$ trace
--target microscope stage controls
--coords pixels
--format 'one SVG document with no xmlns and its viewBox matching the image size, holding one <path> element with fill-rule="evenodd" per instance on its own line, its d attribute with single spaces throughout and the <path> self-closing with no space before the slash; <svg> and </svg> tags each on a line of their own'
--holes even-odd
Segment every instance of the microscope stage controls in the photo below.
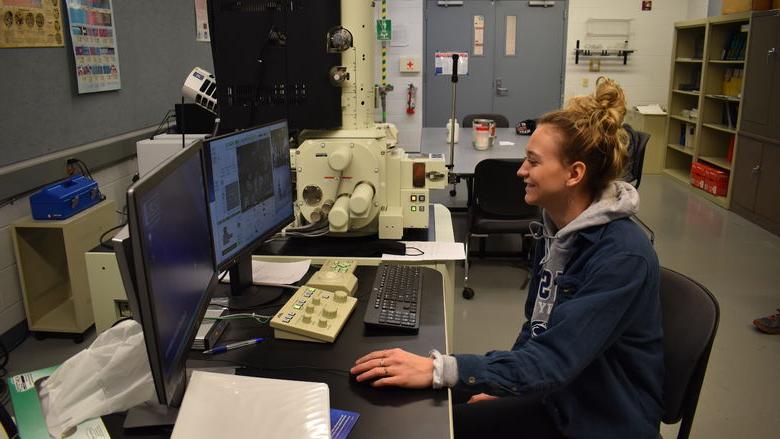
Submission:
<svg viewBox="0 0 780 439">
<path fill-rule="evenodd" d="M 331 291 L 337 292 L 342 291 L 349 296 L 353 295 L 357 287 L 357 277 L 353 274 L 357 264 L 355 260 L 330 259 L 326 261 L 318 272 L 314 273 L 310 279 L 306 282 L 306 285 Z"/>
<path fill-rule="evenodd" d="M 336 338 L 357 304 L 357 298 L 347 296 L 346 292 L 340 291 L 335 293 L 315 288 L 307 285 L 299 288 L 276 315 L 271 319 L 270 326 L 275 328 L 275 338 L 317 342 L 334 342 Z"/>
</svg>

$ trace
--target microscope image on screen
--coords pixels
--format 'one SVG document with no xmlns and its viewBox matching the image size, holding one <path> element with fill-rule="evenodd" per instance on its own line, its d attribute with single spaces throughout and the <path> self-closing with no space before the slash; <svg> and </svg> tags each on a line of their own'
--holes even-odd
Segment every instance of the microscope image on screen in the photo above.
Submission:
<svg viewBox="0 0 780 439">
<path fill-rule="evenodd" d="M 276 168 L 283 166 L 289 167 L 289 145 L 287 141 L 288 131 L 286 128 L 279 128 L 271 131 L 271 142 L 273 150 L 273 167 Z"/>
<path fill-rule="evenodd" d="M 252 208 L 273 195 L 271 147 L 269 139 L 265 138 L 240 147 L 236 149 L 240 187 L 241 209 L 244 212 Z"/>
</svg>

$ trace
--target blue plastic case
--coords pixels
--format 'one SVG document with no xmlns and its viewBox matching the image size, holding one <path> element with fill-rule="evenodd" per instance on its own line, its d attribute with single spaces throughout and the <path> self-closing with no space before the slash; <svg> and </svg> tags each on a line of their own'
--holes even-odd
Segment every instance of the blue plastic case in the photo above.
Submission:
<svg viewBox="0 0 780 439">
<path fill-rule="evenodd" d="M 50 185 L 30 197 L 30 204 L 33 218 L 37 220 L 60 220 L 68 218 L 100 202 L 104 198 L 100 191 L 96 182 L 88 177 L 77 175 Z"/>
</svg>

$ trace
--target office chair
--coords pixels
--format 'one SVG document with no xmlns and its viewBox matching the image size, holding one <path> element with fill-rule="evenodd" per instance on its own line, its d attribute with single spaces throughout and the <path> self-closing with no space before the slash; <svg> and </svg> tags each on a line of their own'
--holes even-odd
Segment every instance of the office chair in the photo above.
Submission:
<svg viewBox="0 0 780 439">
<path fill-rule="evenodd" d="M 462 127 L 472 127 L 474 119 L 490 119 L 495 121 L 497 128 L 509 128 L 509 123 L 508 119 L 504 116 L 499 114 L 493 114 L 485 113 L 483 114 L 470 114 L 465 116 L 462 122 Z"/>
<path fill-rule="evenodd" d="M 468 208 L 468 229 L 465 241 L 466 260 L 465 261 L 463 298 L 472 299 L 475 291 L 468 286 L 468 281 L 470 256 L 469 252 L 470 242 L 473 237 L 480 237 L 480 257 L 485 257 L 485 240 L 491 234 L 519 234 L 523 236 L 521 251 L 526 251 L 526 267 L 530 266 L 531 250 L 533 240 L 530 234 L 530 223 L 541 219 L 540 211 L 534 206 L 528 205 L 525 201 L 525 183 L 515 174 L 523 161 L 522 159 L 487 159 L 479 162 L 475 168 L 474 181 L 474 200 Z M 527 284 L 530 274 L 527 274 L 522 289 Z M 505 252 L 491 254 L 504 256 L 509 255 Z"/>
<path fill-rule="evenodd" d="M 647 145 L 650 138 L 650 134 L 635 130 L 629 124 L 623 124 L 623 128 L 629 133 L 628 158 L 628 162 L 625 177 L 624 175 L 623 180 L 632 184 L 635 188 L 639 188 L 641 181 L 643 164 Z"/>
<path fill-rule="evenodd" d="M 0 429 L 1 427 L 0 433 L 5 433 L 10 439 L 14 439 L 18 438 L 18 431 L 14 422 L 9 414 L 6 410 L 4 405 L 0 403 Z"/>
<path fill-rule="evenodd" d="M 719 321 L 719 305 L 716 299 L 704 286 L 684 275 L 662 267 L 660 278 L 660 295 L 663 317 L 665 377 L 664 388 L 664 410 L 662 421 L 667 424 L 681 422 L 677 439 L 687 439 L 689 436 L 709 358 Z"/>
</svg>

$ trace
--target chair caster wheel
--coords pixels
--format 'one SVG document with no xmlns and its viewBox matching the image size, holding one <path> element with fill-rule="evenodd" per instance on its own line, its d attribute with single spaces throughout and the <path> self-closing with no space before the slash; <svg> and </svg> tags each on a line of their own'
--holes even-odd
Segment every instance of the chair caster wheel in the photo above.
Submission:
<svg viewBox="0 0 780 439">
<path fill-rule="evenodd" d="M 41 333 L 37 332 L 33 333 L 33 335 L 36 340 L 41 341 L 45 339 L 46 339 L 45 335 Z"/>
<path fill-rule="evenodd" d="M 456 196 L 457 193 L 456 190 L 453 189 L 449 191 L 449 195 L 452 196 Z"/>
<path fill-rule="evenodd" d="M 462 292 L 462 296 L 466 299 L 469 300 L 473 298 L 475 294 L 474 290 L 473 289 L 469 287 L 465 287 Z"/>
<path fill-rule="evenodd" d="M 73 342 L 76 344 L 81 344 L 84 340 L 84 336 L 80 334 L 78 335 L 77 335 L 73 338 Z"/>
</svg>

